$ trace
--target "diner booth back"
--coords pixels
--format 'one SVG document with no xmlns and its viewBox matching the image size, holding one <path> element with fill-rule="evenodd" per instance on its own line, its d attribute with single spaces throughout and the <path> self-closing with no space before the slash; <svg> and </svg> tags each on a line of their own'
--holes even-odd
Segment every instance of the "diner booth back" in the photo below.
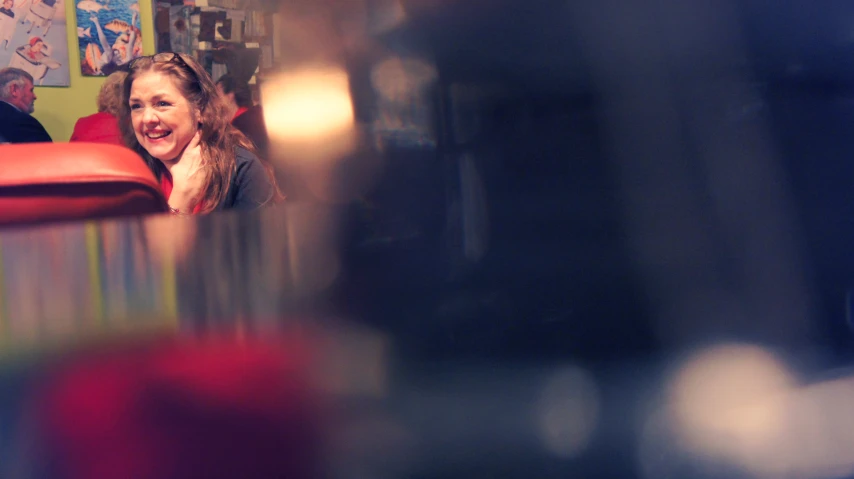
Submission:
<svg viewBox="0 0 854 479">
<path fill-rule="evenodd" d="M 138 155 L 126 148 L 110 145 L 87 143 L 0 144 L 0 155 L 4 167 L 0 175 L 0 226 L 35 224 L 149 214 L 168 211 L 168 206 L 152 173 Z"/>
</svg>

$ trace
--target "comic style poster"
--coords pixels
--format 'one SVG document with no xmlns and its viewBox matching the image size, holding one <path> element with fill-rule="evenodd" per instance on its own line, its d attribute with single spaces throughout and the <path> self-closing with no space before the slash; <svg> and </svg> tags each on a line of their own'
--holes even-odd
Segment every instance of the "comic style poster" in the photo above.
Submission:
<svg viewBox="0 0 854 479">
<path fill-rule="evenodd" d="M 66 0 L 0 0 L 0 67 L 17 67 L 33 75 L 35 85 L 46 86 L 68 86 L 70 81 L 69 74 L 66 14 Z"/>
<path fill-rule="evenodd" d="M 142 41 L 139 17 L 139 4 L 137 0 L 76 0 L 77 33 L 82 76 L 105 76 L 142 55 Z"/>
</svg>

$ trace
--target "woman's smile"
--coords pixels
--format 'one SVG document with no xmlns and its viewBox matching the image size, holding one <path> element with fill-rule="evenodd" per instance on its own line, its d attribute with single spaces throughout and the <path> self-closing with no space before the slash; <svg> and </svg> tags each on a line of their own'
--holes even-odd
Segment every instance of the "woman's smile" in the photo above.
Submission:
<svg viewBox="0 0 854 479">
<path fill-rule="evenodd" d="M 145 134 L 150 141 L 156 141 L 161 140 L 171 134 L 171 131 L 157 130 L 148 130 Z"/>
</svg>

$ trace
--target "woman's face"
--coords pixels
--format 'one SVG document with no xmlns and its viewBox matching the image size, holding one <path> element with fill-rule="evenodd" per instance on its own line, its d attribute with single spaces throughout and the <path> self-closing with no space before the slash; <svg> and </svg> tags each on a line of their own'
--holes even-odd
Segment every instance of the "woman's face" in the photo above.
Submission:
<svg viewBox="0 0 854 479">
<path fill-rule="evenodd" d="M 138 142 L 151 156 L 165 162 L 179 160 L 182 153 L 197 131 L 198 113 L 182 94 L 171 77 L 162 73 L 149 71 L 142 74 L 132 82 L 129 101 L 132 125 Z"/>
<path fill-rule="evenodd" d="M 5 0 L 3 3 L 4 8 L 8 10 L 11 10 L 13 6 L 13 0 Z"/>
</svg>

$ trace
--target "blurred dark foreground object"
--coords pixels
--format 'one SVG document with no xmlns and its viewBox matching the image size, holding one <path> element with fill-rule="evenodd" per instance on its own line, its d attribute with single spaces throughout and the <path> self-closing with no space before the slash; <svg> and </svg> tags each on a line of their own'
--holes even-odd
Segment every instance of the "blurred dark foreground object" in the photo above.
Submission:
<svg viewBox="0 0 854 479">
<path fill-rule="evenodd" d="M 47 463 L 47 477 L 68 479 L 149 478 L 310 478 L 319 477 L 316 403 L 307 379 L 308 356 L 304 345 L 219 339 L 207 341 L 168 340 L 119 344 L 80 354 L 53 368 L 38 390 L 34 411 L 39 446 L 34 450 L 37 464 Z"/>
</svg>

